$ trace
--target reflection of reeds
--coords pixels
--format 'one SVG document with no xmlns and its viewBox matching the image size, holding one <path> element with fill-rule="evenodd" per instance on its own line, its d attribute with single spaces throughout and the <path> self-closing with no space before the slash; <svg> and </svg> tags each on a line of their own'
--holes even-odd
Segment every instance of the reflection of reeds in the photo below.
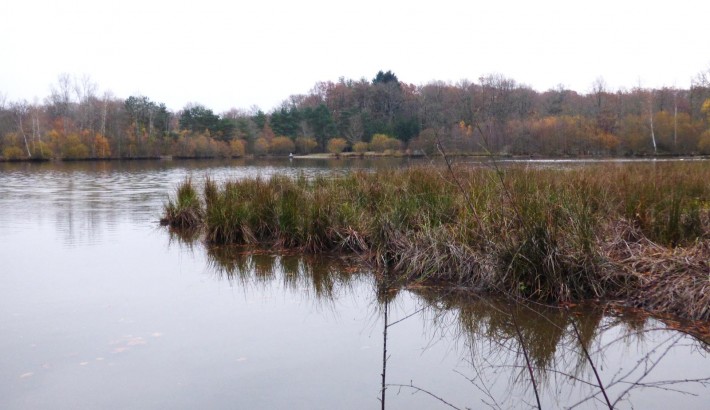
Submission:
<svg viewBox="0 0 710 410">
<path fill-rule="evenodd" d="M 333 257 L 315 257 L 311 255 L 297 255 L 285 253 L 274 254 L 273 252 L 256 249 L 252 247 L 234 246 L 207 246 L 207 252 L 208 258 L 212 271 L 231 281 L 235 280 L 245 285 L 253 283 L 269 283 L 276 280 L 280 280 L 286 288 L 299 291 L 309 290 L 319 299 L 333 299 L 339 290 L 350 286 L 351 280 L 361 270 L 353 268 L 353 264 L 345 259 Z"/>
<path fill-rule="evenodd" d="M 308 252 L 350 251 L 363 255 L 391 273 L 410 281 L 437 281 L 538 300 L 566 301 L 600 297 L 628 297 L 640 306 L 697 319 L 710 320 L 706 288 L 710 245 L 710 165 L 703 163 L 591 167 L 562 171 L 513 168 L 500 171 L 456 169 L 456 180 L 436 168 L 358 172 L 335 178 L 275 177 L 269 179 L 253 178 L 218 185 L 208 180 L 199 206 L 193 196 L 186 195 L 194 211 L 179 219 L 178 205 L 166 204 L 165 219 L 172 226 L 203 225 L 206 240 L 213 244 L 269 245 Z M 178 189 L 178 200 L 191 189 L 190 181 Z"/>
</svg>

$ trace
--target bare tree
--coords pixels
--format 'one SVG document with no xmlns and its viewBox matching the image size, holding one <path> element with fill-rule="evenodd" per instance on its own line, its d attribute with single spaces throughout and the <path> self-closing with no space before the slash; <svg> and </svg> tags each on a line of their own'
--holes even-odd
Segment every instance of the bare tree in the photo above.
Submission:
<svg viewBox="0 0 710 410">
<path fill-rule="evenodd" d="M 654 116 L 653 109 L 653 90 L 649 90 L 648 95 L 649 118 L 651 138 L 655 156 L 657 153 L 657 147 L 654 129 L 653 114 Z"/>
<path fill-rule="evenodd" d="M 592 84 L 592 91 L 595 98 L 595 102 L 597 113 L 601 111 L 602 107 L 603 100 L 603 96 L 607 93 L 607 86 L 606 82 L 603 77 L 599 76 L 594 81 Z"/>
<path fill-rule="evenodd" d="M 42 112 L 42 108 L 36 98 L 33 103 L 30 107 L 31 114 L 32 138 L 33 144 L 33 148 L 36 152 L 37 148 L 39 148 L 41 158 L 45 156 L 44 148 L 41 140 L 40 117 L 40 113 Z"/>
<path fill-rule="evenodd" d="M 27 117 L 30 111 L 29 105 L 26 100 L 23 100 L 18 102 L 11 104 L 11 110 L 15 119 L 17 130 L 20 134 L 22 136 L 27 154 L 27 156 L 31 158 L 32 156 L 24 126 L 25 117 Z"/>
<path fill-rule="evenodd" d="M 72 80 L 68 73 L 61 73 L 58 77 L 56 86 L 51 84 L 50 89 L 50 95 L 46 101 L 47 105 L 50 106 L 51 114 L 54 117 L 61 117 L 62 121 L 63 132 L 67 133 L 67 118 L 69 115 L 72 102 Z"/>
<path fill-rule="evenodd" d="M 677 90 L 674 85 L 673 90 L 674 114 L 673 133 L 674 149 L 677 149 L 677 124 L 678 108 L 678 104 L 677 100 L 678 90 Z"/>
<path fill-rule="evenodd" d="M 79 111 L 79 129 L 86 129 L 91 128 L 91 116 L 92 102 L 95 98 L 96 92 L 98 87 L 96 83 L 92 81 L 90 76 L 86 74 L 79 78 L 75 77 L 73 83 L 73 90 L 77 98 Z"/>
</svg>

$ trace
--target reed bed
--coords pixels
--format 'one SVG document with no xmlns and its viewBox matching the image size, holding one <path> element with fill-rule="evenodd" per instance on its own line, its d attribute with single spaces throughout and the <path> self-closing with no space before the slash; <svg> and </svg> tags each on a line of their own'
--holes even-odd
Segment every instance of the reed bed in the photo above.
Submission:
<svg viewBox="0 0 710 410">
<path fill-rule="evenodd" d="M 311 252 L 356 252 L 384 270 L 388 277 L 411 282 L 438 282 L 530 299 L 559 302 L 595 298 L 623 298 L 654 311 L 667 311 L 691 319 L 710 320 L 708 305 L 710 242 L 710 163 L 699 162 L 592 166 L 564 170 L 513 168 L 498 169 L 457 167 L 451 171 L 435 167 L 351 173 L 345 176 L 313 178 L 277 176 L 267 179 L 257 177 L 221 184 L 206 180 L 202 195 L 193 195 L 194 188 L 189 180 L 179 187 L 175 200 L 167 202 L 163 221 L 174 228 L 201 228 L 207 243 L 265 245 Z"/>
</svg>

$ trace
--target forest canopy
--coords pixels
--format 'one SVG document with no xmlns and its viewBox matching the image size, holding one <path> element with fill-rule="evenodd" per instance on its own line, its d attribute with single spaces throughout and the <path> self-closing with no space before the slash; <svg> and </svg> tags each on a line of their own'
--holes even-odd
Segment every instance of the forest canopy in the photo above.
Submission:
<svg viewBox="0 0 710 410">
<path fill-rule="evenodd" d="M 407 84 L 390 71 L 380 71 L 371 79 L 350 80 L 342 78 L 336 82 L 319 82 L 306 94 L 291 96 L 271 111 L 234 109 L 218 114 L 202 104 L 190 104 L 174 113 L 165 104 L 140 95 L 118 98 L 109 93 L 99 94 L 97 85 L 88 77 L 76 78 L 63 73 L 42 103 L 8 101 L 0 95 L 0 157 L 6 160 L 34 159 L 139 158 L 167 156 L 188 157 L 231 157 L 247 155 L 287 155 L 291 153 L 389 151 L 435 154 L 437 140 L 450 152 L 469 154 L 499 154 L 551 156 L 625 156 L 710 154 L 710 74 L 710 70 L 697 74 L 688 89 L 675 88 L 610 90 L 601 77 L 594 81 L 590 92 L 582 94 L 561 86 L 541 92 L 497 73 L 480 77 L 477 82 L 463 81 L 452 83 L 436 81 L 421 85 Z"/>
</svg>

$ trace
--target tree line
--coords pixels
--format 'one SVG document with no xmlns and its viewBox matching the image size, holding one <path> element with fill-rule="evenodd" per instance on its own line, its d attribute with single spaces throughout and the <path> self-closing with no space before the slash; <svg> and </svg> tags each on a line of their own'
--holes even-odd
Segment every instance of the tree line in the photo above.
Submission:
<svg viewBox="0 0 710 410">
<path fill-rule="evenodd" d="M 590 92 L 582 94 L 561 86 L 542 92 L 499 74 L 484 76 L 473 82 L 465 80 L 457 83 L 433 82 L 418 86 L 400 81 L 392 71 L 378 72 L 374 78 L 317 83 L 308 94 L 291 96 L 268 114 L 257 108 L 249 110 L 234 109 L 218 114 L 202 104 L 190 104 L 176 112 L 145 96 L 131 96 L 123 100 L 107 92 L 99 94 L 97 85 L 87 76 L 79 78 L 62 74 L 43 102 L 8 101 L 0 94 L 0 156 L 6 160 L 26 159 L 143 158 L 170 155 L 180 157 L 227 157 L 300 154 L 317 152 L 368 151 L 436 154 L 438 142 L 449 152 L 549 156 L 710 155 L 710 73 L 709 69 L 693 78 L 689 89 L 636 87 L 628 90 L 610 90 L 601 77 L 594 81 Z"/>
</svg>

